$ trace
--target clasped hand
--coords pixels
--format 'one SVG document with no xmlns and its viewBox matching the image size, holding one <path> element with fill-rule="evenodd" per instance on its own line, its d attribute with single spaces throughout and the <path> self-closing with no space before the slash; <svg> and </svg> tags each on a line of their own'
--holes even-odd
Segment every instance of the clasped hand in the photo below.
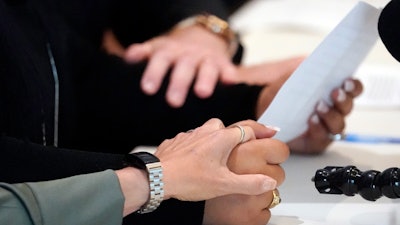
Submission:
<svg viewBox="0 0 400 225">
<path fill-rule="evenodd" d="M 259 123 L 249 120 L 237 123 L 243 127 L 245 133 L 243 143 L 239 143 L 241 138 L 241 131 L 235 126 L 225 127 L 219 119 L 211 119 L 202 126 L 197 128 L 190 132 L 180 133 L 173 139 L 165 140 L 157 149 L 156 156 L 160 158 L 164 172 L 164 183 L 165 199 L 172 198 L 189 201 L 207 200 L 204 218 L 204 224 L 244 224 L 243 221 L 259 221 L 251 224 L 264 224 L 269 220 L 270 214 L 268 206 L 272 198 L 271 191 L 284 181 L 284 170 L 278 165 L 287 159 L 289 152 L 287 145 L 271 138 L 276 132 Z M 235 217 L 242 218 L 235 222 Z"/>
</svg>

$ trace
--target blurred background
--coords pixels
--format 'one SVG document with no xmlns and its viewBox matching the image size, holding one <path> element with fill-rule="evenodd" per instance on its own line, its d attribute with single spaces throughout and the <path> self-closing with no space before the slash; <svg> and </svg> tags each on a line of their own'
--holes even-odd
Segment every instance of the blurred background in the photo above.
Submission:
<svg viewBox="0 0 400 225">
<path fill-rule="evenodd" d="M 310 54 L 328 34 L 347 14 L 359 1 L 353 0 L 250 0 L 231 16 L 230 21 L 234 29 L 240 33 L 242 41 L 246 48 L 244 59 L 244 64 L 252 64 L 269 60 L 276 60 L 294 56 Z M 388 134 L 400 137 L 400 80 L 400 63 L 393 58 L 379 39 L 354 76 L 363 81 L 364 87 L 364 93 L 355 101 L 356 109 L 348 119 L 347 128 L 352 131 L 371 134 Z M 369 4 L 377 8 L 384 7 L 389 0 L 364 0 Z"/>
<path fill-rule="evenodd" d="M 272 210 L 270 225 L 296 225 L 300 224 L 309 225 L 396 225 L 400 224 L 400 199 L 393 200 L 383 197 L 375 202 L 366 201 L 359 196 L 350 197 L 341 195 L 324 195 L 318 193 L 311 179 L 316 170 L 329 166 L 338 166 L 355 165 L 361 170 L 375 170 L 382 171 L 390 167 L 400 167 L 400 143 L 355 143 L 339 141 L 332 144 L 324 154 L 315 156 L 292 155 L 283 165 L 286 173 L 286 180 L 279 189 L 283 200 L 282 204 Z M 277 60 L 300 55 L 309 55 L 359 1 L 353 0 L 250 0 L 235 13 L 231 16 L 230 21 L 234 29 L 239 32 L 246 49 L 244 60 L 244 64 L 253 64 L 269 60 Z M 364 83 L 364 92 L 355 102 L 355 108 L 347 119 L 345 132 L 368 135 L 400 138 L 400 63 L 394 59 L 386 49 L 379 39 L 354 75 Z M 384 7 L 389 0 L 364 0 L 369 4 L 377 8 Z"/>
</svg>

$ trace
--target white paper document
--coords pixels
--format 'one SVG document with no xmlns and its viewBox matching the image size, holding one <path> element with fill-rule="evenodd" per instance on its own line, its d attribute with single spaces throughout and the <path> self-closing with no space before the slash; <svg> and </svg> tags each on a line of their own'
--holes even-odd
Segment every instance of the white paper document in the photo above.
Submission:
<svg viewBox="0 0 400 225">
<path fill-rule="evenodd" d="M 322 100 L 331 105 L 330 94 L 334 88 L 340 87 L 344 80 L 354 74 L 369 52 L 375 44 L 378 38 L 377 23 L 381 9 L 378 9 L 364 2 L 359 2 L 328 35 L 314 51 L 303 62 L 290 77 L 281 88 L 268 108 L 258 120 L 261 123 L 280 127 L 281 131 L 274 136 L 281 141 L 289 141 L 298 136 L 307 130 L 309 118 L 315 110 L 318 101 Z"/>
</svg>

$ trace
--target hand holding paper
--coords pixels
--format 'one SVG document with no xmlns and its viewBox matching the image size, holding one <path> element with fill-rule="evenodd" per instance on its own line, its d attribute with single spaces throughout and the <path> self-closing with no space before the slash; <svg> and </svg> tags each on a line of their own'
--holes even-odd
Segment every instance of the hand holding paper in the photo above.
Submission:
<svg viewBox="0 0 400 225">
<path fill-rule="evenodd" d="M 352 76 L 374 45 L 378 37 L 377 26 L 378 18 L 381 10 L 363 2 L 359 2 L 349 13 L 322 42 L 315 50 L 298 68 L 289 78 L 281 88 L 268 108 L 261 116 L 258 121 L 265 124 L 274 124 L 282 129 L 274 138 L 287 142 L 297 137 L 307 130 L 307 121 L 314 111 L 318 101 L 322 100 L 329 104 L 331 103 L 330 94 L 333 89 L 340 86 L 345 79 Z"/>
</svg>

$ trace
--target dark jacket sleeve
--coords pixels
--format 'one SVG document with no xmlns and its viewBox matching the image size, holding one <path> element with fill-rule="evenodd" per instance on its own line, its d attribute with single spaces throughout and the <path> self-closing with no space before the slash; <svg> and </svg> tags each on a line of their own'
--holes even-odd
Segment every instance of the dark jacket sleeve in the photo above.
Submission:
<svg viewBox="0 0 400 225">
<path fill-rule="evenodd" d="M 114 5 L 120 5 L 119 0 L 64 0 L 60 1 L 53 1 L 49 4 L 54 4 L 54 10 L 59 13 L 73 26 L 75 30 L 79 32 L 81 36 L 87 38 L 91 42 L 99 46 L 100 46 L 102 40 L 102 36 L 105 28 L 110 26 L 110 19 L 112 14 L 114 10 Z M 46 0 L 37 0 L 40 1 L 48 1 Z"/>
<path fill-rule="evenodd" d="M 0 137 L 0 150 L 3 154 L 0 158 L 0 182 L 14 183 L 51 180 L 77 175 L 96 172 L 108 169 L 118 169 L 124 166 L 122 155 L 81 151 L 47 147 L 7 137 Z M 132 214 L 124 218 L 124 224 L 152 224 L 157 225 L 184 224 L 201 224 L 204 211 L 204 202 L 183 202 L 171 199 L 163 202 L 158 210 L 152 213 L 142 215 L 136 214 Z"/>
<path fill-rule="evenodd" d="M 229 9 L 222 0 L 209 0 L 203 1 L 181 0 L 170 1 L 152 0 L 145 1 L 143 0 L 134 1 L 128 0 L 119 0 L 117 1 L 103 0 L 96 1 L 92 0 L 73 0 L 69 1 L 56 1 L 57 10 L 62 13 L 65 17 L 75 28 L 79 32 L 91 42 L 99 46 L 101 45 L 102 35 L 105 29 L 111 28 L 120 42 L 124 46 L 128 46 L 133 43 L 139 43 L 159 35 L 167 31 L 180 21 L 188 17 L 205 12 L 213 14 L 227 20 L 229 16 Z M 243 53 L 243 47 L 241 44 L 233 59 L 234 63 L 240 63 Z"/>
<path fill-rule="evenodd" d="M 93 73 L 93 77 L 87 77 L 85 87 L 87 87 L 80 97 L 82 110 L 79 129 L 82 147 L 98 149 L 103 147 L 106 152 L 108 148 L 114 151 L 128 151 L 139 145 L 147 145 L 158 146 L 164 139 L 172 138 L 180 132 L 200 126 L 211 118 L 219 118 L 227 125 L 246 119 L 256 119 L 255 111 L 259 94 L 262 87 L 243 84 L 233 85 L 218 84 L 212 97 L 205 99 L 198 98 L 191 90 L 185 104 L 180 108 L 173 108 L 168 105 L 165 99 L 165 94 L 169 78 L 167 77 L 162 87 L 156 95 L 150 96 L 143 93 L 140 87 L 141 72 L 146 65 L 129 65 L 119 62 L 110 67 L 111 63 L 99 63 L 101 72 Z M 98 126 L 98 121 L 102 121 L 102 125 Z"/>
<path fill-rule="evenodd" d="M 48 147 L 8 137 L 2 136 L 0 139 L 0 147 L 2 155 L 0 158 L 0 180 L 3 182 L 13 183 L 22 182 L 39 181 L 57 179 L 80 174 L 95 172 L 107 169 L 119 169 L 124 166 L 123 159 L 123 155 L 117 154 L 111 154 L 65 149 L 60 148 Z"/>
<path fill-rule="evenodd" d="M 227 19 L 229 15 L 228 11 L 223 1 L 217 0 L 176 0 L 172 1 L 156 0 L 140 0 L 136 1 L 126 0 L 121 0 L 120 4 L 116 5 L 111 20 L 111 26 L 122 44 L 126 46 L 132 43 L 139 43 L 161 34 L 169 29 L 177 23 L 185 18 L 198 14 L 206 12 L 216 15 L 222 18 Z"/>
<path fill-rule="evenodd" d="M 229 15 L 229 11 L 223 1 L 219 0 L 207 0 L 203 1 L 199 0 L 175 0 L 171 1 L 157 0 L 83 0 L 71 0 L 69 1 L 56 1 L 57 9 L 83 34 L 94 40 L 99 41 L 100 34 L 106 26 L 112 28 L 119 38 L 122 44 L 126 45 L 133 42 L 141 42 L 164 32 L 181 20 L 187 17 L 204 12 L 208 12 L 216 15 L 222 18 L 227 19 Z M 40 2 L 46 0 L 36 0 Z"/>
</svg>

